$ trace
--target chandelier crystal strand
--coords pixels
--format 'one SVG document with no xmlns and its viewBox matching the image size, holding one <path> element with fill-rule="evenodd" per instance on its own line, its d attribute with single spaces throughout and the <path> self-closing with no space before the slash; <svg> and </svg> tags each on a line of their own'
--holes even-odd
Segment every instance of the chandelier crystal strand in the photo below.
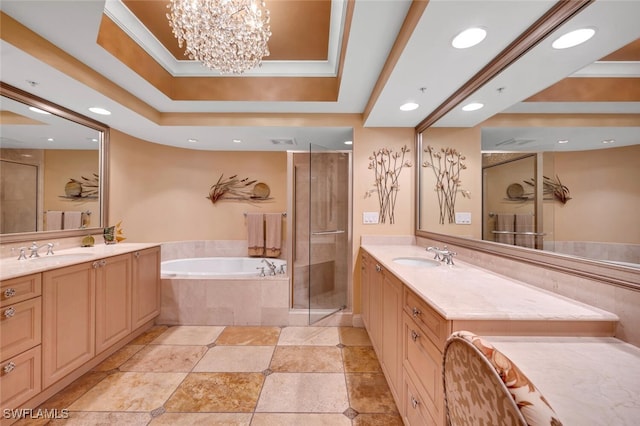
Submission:
<svg viewBox="0 0 640 426">
<path fill-rule="evenodd" d="M 223 74 L 239 74 L 259 66 L 263 57 L 269 56 L 268 41 L 271 35 L 270 26 L 270 16 L 264 1 L 256 0 L 171 0 L 167 7 L 171 10 L 166 16 L 180 47 L 186 46 L 185 53 L 190 59 L 200 61 L 204 66 L 218 71 Z"/>
</svg>

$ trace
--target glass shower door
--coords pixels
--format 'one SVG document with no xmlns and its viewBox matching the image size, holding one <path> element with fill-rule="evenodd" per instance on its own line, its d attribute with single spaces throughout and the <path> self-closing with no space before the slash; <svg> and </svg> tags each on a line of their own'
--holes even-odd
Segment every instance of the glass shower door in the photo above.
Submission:
<svg viewBox="0 0 640 426">
<path fill-rule="evenodd" d="M 350 202 L 350 153 L 330 151 L 321 146 L 311 144 L 309 154 L 309 202 L 308 245 L 309 249 L 308 272 L 309 294 L 308 292 L 309 323 L 312 324 L 327 316 L 345 308 L 348 304 L 348 283 L 350 251 Z"/>
</svg>

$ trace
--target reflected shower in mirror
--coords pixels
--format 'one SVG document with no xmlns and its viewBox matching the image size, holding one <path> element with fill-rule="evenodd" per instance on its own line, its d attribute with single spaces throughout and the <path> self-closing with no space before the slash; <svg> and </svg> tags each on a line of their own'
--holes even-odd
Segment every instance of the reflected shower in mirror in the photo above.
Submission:
<svg viewBox="0 0 640 426">
<path fill-rule="evenodd" d="M 33 240 L 41 232 L 55 233 L 60 236 L 84 233 L 88 230 L 102 228 L 104 220 L 104 199 L 103 164 L 107 128 L 99 123 L 78 115 L 7 85 L 3 84 L 1 101 L 0 180 L 0 231 L 3 241 Z"/>
</svg>

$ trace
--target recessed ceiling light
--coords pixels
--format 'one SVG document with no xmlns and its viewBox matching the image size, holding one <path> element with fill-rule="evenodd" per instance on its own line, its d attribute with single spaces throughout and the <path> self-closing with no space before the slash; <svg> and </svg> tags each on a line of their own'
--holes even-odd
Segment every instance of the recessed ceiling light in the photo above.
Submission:
<svg viewBox="0 0 640 426">
<path fill-rule="evenodd" d="M 54 138 L 48 138 L 47 141 L 49 142 L 53 142 L 54 140 Z"/>
<path fill-rule="evenodd" d="M 192 143 L 197 143 L 198 141 L 197 139 L 193 138 L 189 138 L 187 141 L 187 142 Z"/>
<path fill-rule="evenodd" d="M 351 145 L 354 143 L 350 140 L 346 141 L 343 143 L 346 145 Z"/>
<path fill-rule="evenodd" d="M 97 114 L 104 115 L 111 115 L 111 112 L 103 108 L 99 107 L 93 107 L 89 108 L 89 112 L 90 111 Z"/>
<path fill-rule="evenodd" d="M 470 103 L 462 107 L 462 110 L 465 111 L 473 111 L 478 110 L 484 107 L 484 104 L 475 102 L 471 103 Z"/>
<path fill-rule="evenodd" d="M 583 43 L 592 38 L 595 33 L 595 29 L 591 28 L 583 28 L 572 31 L 561 36 L 552 43 L 552 47 L 555 49 L 564 49 L 573 47 Z"/>
<path fill-rule="evenodd" d="M 411 111 L 416 110 L 419 106 L 419 104 L 413 102 L 409 102 L 400 106 L 400 110 L 403 111 Z"/>
<path fill-rule="evenodd" d="M 558 143 L 561 144 L 565 144 L 569 142 L 569 140 L 558 140 Z"/>
<path fill-rule="evenodd" d="M 232 139 L 233 143 L 240 143 L 243 141 L 239 139 L 233 139 L 233 141 Z"/>
<path fill-rule="evenodd" d="M 41 114 L 50 115 L 50 113 L 41 109 L 34 107 L 29 107 L 29 111 L 30 109 L 33 113 L 34 112 Z"/>
<path fill-rule="evenodd" d="M 459 49 L 463 49 L 471 47 L 477 45 L 485 39 L 487 33 L 485 29 L 478 27 L 470 28 L 463 31 L 456 36 L 454 38 L 451 43 L 453 47 Z"/>
<path fill-rule="evenodd" d="M 605 144 L 611 144 L 615 142 L 615 140 L 611 139 L 607 140 L 603 140 L 602 143 Z"/>
</svg>

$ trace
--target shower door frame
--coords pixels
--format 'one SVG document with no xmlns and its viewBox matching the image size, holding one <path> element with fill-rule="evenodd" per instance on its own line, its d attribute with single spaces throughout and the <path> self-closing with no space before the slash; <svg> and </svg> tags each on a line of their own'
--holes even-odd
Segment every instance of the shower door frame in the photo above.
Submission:
<svg viewBox="0 0 640 426">
<path fill-rule="evenodd" d="M 353 178 L 352 174 L 353 166 L 353 152 L 349 150 L 333 150 L 314 144 L 316 148 L 320 147 L 323 149 L 314 152 L 347 154 L 348 191 L 347 196 L 347 217 L 345 226 L 346 242 L 346 290 L 345 305 L 332 308 L 319 318 L 313 319 L 312 308 L 309 298 L 307 298 L 307 305 L 304 309 L 308 312 L 308 325 L 313 324 L 340 311 L 351 311 L 353 306 L 353 279 L 352 275 L 353 265 Z M 311 163 L 313 151 L 313 146 L 307 151 L 288 151 L 288 209 L 290 213 L 287 218 L 287 226 L 290 231 L 291 238 L 287 238 L 287 262 L 291 281 L 290 290 L 290 305 L 293 310 L 300 309 L 295 307 L 295 271 L 296 249 L 296 241 L 298 237 L 296 230 L 297 213 L 296 208 L 296 163 L 293 157 L 297 154 L 305 154 L 309 156 L 309 177 L 311 177 Z M 312 230 L 309 229 L 308 239 L 309 249 L 307 255 L 311 255 L 311 246 Z M 308 278 L 310 287 L 312 278 L 309 258 Z M 311 193 L 311 179 L 307 190 Z M 311 203 L 311 194 L 308 202 Z"/>
</svg>

